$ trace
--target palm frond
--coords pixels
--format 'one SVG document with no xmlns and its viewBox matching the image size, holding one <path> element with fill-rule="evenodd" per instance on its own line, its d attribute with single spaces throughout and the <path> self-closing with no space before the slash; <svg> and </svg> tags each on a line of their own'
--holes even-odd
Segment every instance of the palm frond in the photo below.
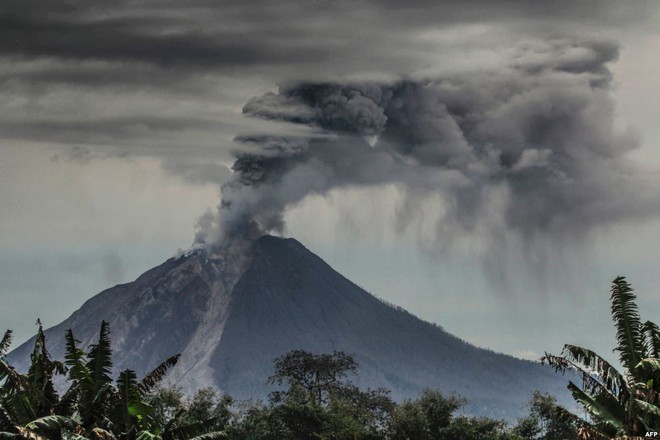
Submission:
<svg viewBox="0 0 660 440">
<path fill-rule="evenodd" d="M 599 377 L 594 375 L 595 373 L 586 365 L 581 365 L 581 362 L 565 356 L 558 356 L 547 353 L 541 359 L 541 363 L 550 365 L 557 372 L 564 374 L 568 370 L 577 372 L 582 381 L 582 389 L 589 392 L 606 394 L 618 401 L 620 397 L 626 396 L 628 392 L 624 381 L 622 389 L 618 390 L 616 395 L 612 390 L 612 386 L 601 381 Z"/>
<path fill-rule="evenodd" d="M 0 358 L 0 381 L 3 385 L 2 390 L 3 394 L 12 394 L 24 391 L 27 386 L 25 378 L 14 369 L 14 367 L 9 364 L 4 360 Z"/>
<path fill-rule="evenodd" d="M 127 407 L 134 399 L 139 398 L 138 390 L 137 385 L 138 387 L 137 377 L 135 371 L 128 369 L 121 372 L 117 380 L 117 388 L 121 401 L 125 403 Z"/>
<path fill-rule="evenodd" d="M 656 358 L 647 358 L 642 360 L 635 366 L 635 370 L 641 373 L 643 378 L 650 379 L 660 378 L 660 359 Z"/>
<path fill-rule="evenodd" d="M 107 415 L 114 401 L 116 401 L 116 392 L 111 382 L 107 382 L 97 389 L 94 387 L 88 387 L 81 390 L 80 399 L 77 406 L 82 422 L 83 428 L 89 429 L 95 426 L 106 427 L 105 420 Z"/>
<path fill-rule="evenodd" d="M 67 355 L 66 362 L 71 363 L 70 372 L 71 377 L 79 376 L 80 390 L 78 406 L 83 425 L 87 430 L 94 426 L 105 426 L 99 424 L 107 412 L 113 400 L 114 390 L 112 386 L 111 371 L 112 365 L 108 323 L 103 320 L 100 330 L 98 343 L 91 346 L 84 365 L 71 333 L 67 333 Z"/>
<path fill-rule="evenodd" d="M 30 358 L 31 358 L 31 364 L 28 373 L 28 379 L 34 383 L 39 376 L 43 375 L 43 371 L 44 367 L 43 362 L 45 360 L 42 355 L 45 344 L 45 337 L 40 326 L 38 331 Z"/>
<path fill-rule="evenodd" d="M 128 369 L 121 372 L 117 381 L 117 389 L 119 397 L 119 400 L 116 411 L 116 421 L 122 423 L 122 430 L 127 431 L 137 422 L 134 407 L 134 403 L 140 401 L 140 395 L 137 386 L 137 378 L 135 372 L 132 370 Z"/>
<path fill-rule="evenodd" d="M 144 395 L 151 391 L 164 377 L 168 370 L 177 364 L 179 360 L 181 354 L 177 354 L 172 356 L 162 363 L 157 367 L 149 373 L 139 382 L 138 387 L 141 393 Z"/>
<path fill-rule="evenodd" d="M 167 422 L 163 428 L 163 432 L 168 432 L 173 431 L 175 426 L 177 426 L 182 416 L 186 414 L 187 410 L 186 408 L 182 408 L 177 411 L 171 419 Z"/>
<path fill-rule="evenodd" d="M 111 382 L 109 382 L 102 385 L 98 390 L 91 401 L 91 405 L 94 407 L 101 407 L 107 405 L 108 401 L 112 400 L 116 392 Z"/>
<path fill-rule="evenodd" d="M 657 417 L 660 417 L 660 407 L 652 403 L 647 402 L 637 399 L 635 399 L 635 405 L 637 406 L 645 412 L 649 414 L 652 414 Z"/>
<path fill-rule="evenodd" d="M 0 342 L 0 357 L 2 357 L 6 355 L 9 347 L 11 345 L 12 339 L 12 334 L 13 334 L 12 330 L 6 330 L 2 339 Z"/>
<path fill-rule="evenodd" d="M 38 325 L 38 329 L 32 354 L 31 355 L 31 363 L 26 378 L 29 385 L 32 400 L 39 417 L 45 416 L 49 414 L 51 409 L 59 400 L 59 396 L 55 388 L 53 381 L 53 375 L 58 371 L 58 364 L 52 361 L 46 346 L 46 337 L 40 321 L 37 321 Z"/>
<path fill-rule="evenodd" d="M 644 357 L 649 358 L 660 358 L 660 327 L 654 323 L 650 321 L 646 321 L 641 327 L 644 349 Z"/>
<path fill-rule="evenodd" d="M 566 344 L 563 349 L 562 353 L 565 358 L 574 363 L 581 364 L 585 372 L 597 375 L 599 379 L 598 391 L 602 391 L 600 385 L 604 385 L 610 393 L 620 400 L 625 397 L 628 393 L 625 379 L 621 373 L 608 362 L 599 355 L 593 351 L 582 347 Z"/>
<path fill-rule="evenodd" d="M 598 430 L 608 429 L 608 434 L 617 434 L 622 431 L 625 431 L 625 409 L 622 407 L 617 407 L 618 402 L 614 401 L 599 401 L 598 396 L 594 397 L 586 393 L 572 382 L 569 382 L 568 388 L 576 401 L 582 405 L 598 422 L 598 425 L 604 426 Z"/>
<path fill-rule="evenodd" d="M 156 434 L 154 434 L 148 431 L 141 431 L 136 438 L 136 440 L 161 440 L 161 436 Z"/>
<path fill-rule="evenodd" d="M 92 380 L 89 371 L 84 362 L 85 352 L 76 346 L 78 342 L 74 337 L 72 330 L 68 329 L 65 336 L 66 346 L 64 365 L 68 368 L 68 379 L 74 381 L 83 381 Z"/>
<path fill-rule="evenodd" d="M 61 433 L 77 429 L 78 427 L 77 423 L 72 419 L 67 417 L 56 415 L 50 415 L 32 421 L 22 426 L 16 426 L 18 433 L 14 438 L 38 440 L 48 440 L 54 438 L 62 438 Z"/>
<path fill-rule="evenodd" d="M 54 374 L 56 374 L 66 376 L 68 370 L 64 362 L 57 360 L 53 360 L 51 361 L 53 368 Z"/>
<path fill-rule="evenodd" d="M 612 303 L 611 308 L 613 318 L 615 323 L 617 343 L 615 350 L 619 352 L 619 358 L 622 365 L 629 371 L 641 360 L 644 347 L 642 341 L 640 315 L 639 317 L 638 308 L 635 302 L 636 298 L 630 285 L 624 277 L 620 276 L 613 280 L 613 284 L 611 290 L 611 299 Z"/>
<path fill-rule="evenodd" d="M 107 383 L 111 382 L 112 354 L 110 339 L 109 335 L 110 333 L 108 322 L 102 320 L 98 343 L 91 346 L 88 356 L 88 361 L 86 366 L 90 373 L 92 381 L 98 390 Z"/>
<path fill-rule="evenodd" d="M 37 418 L 37 414 L 30 398 L 29 383 L 24 375 L 19 374 L 15 369 L 4 360 L 0 358 L 0 383 L 2 386 L 0 389 L 0 395 L 5 411 L 16 424 L 21 424 Z"/>
<path fill-rule="evenodd" d="M 69 417 L 57 415 L 49 415 L 33 421 L 25 425 L 24 427 L 32 432 L 41 433 L 52 431 L 58 431 L 65 429 L 72 431 L 78 428 L 78 424 L 73 419 Z"/>
<path fill-rule="evenodd" d="M 610 436 L 601 433 L 598 428 L 591 423 L 583 419 L 560 406 L 556 406 L 554 409 L 554 415 L 557 419 L 575 427 L 578 433 L 579 433 L 578 438 L 588 440 L 609 440 Z"/>
<path fill-rule="evenodd" d="M 23 392 L 20 392 L 4 399 L 3 406 L 5 407 L 6 413 L 9 417 L 13 425 L 17 426 L 35 419 L 37 413 L 27 394 Z"/>
<path fill-rule="evenodd" d="M 48 438 L 37 433 L 33 432 L 26 428 L 22 427 L 18 427 L 19 433 L 20 431 L 20 437 L 18 437 L 22 439 L 35 440 L 49 440 Z"/>
<path fill-rule="evenodd" d="M 192 438 L 192 439 L 189 440 L 216 440 L 223 439 L 227 437 L 226 433 L 222 431 L 216 431 L 214 432 L 206 433 Z"/>
<path fill-rule="evenodd" d="M 73 414 L 75 405 L 79 398 L 81 387 L 80 383 L 78 381 L 74 381 L 66 392 L 62 396 L 59 401 L 56 405 L 54 410 L 56 414 Z"/>
</svg>

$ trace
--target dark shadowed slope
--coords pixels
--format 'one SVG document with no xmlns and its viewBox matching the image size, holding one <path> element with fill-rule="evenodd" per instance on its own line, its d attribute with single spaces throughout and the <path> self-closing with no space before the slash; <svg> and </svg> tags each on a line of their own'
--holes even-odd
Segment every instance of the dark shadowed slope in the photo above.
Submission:
<svg viewBox="0 0 660 440">
<path fill-rule="evenodd" d="M 354 354 L 360 366 L 355 382 L 363 386 L 389 388 L 395 398 L 416 397 L 424 387 L 437 388 L 447 393 L 461 394 L 469 399 L 469 413 L 512 419 L 522 414 L 533 389 L 563 394 L 566 380 L 551 370 L 536 364 L 475 347 L 400 309 L 387 305 L 346 279 L 295 240 L 266 236 L 254 241 L 247 250 L 210 254 L 202 252 L 171 260 L 145 273 L 133 283 L 116 286 L 92 298 L 63 323 L 47 331 L 55 356 L 62 356 L 62 337 L 66 328 L 73 328 L 78 338 L 89 344 L 98 330 L 100 319 L 110 320 L 118 370 L 130 366 L 143 373 L 171 354 L 182 352 L 182 360 L 170 377 L 171 381 L 189 388 L 213 384 L 238 398 L 262 398 L 269 392 L 264 380 L 272 373 L 273 359 L 292 349 L 303 349 L 319 353 L 339 350 Z M 31 340 L 12 353 L 12 360 L 26 359 L 30 349 Z"/>
<path fill-rule="evenodd" d="M 391 390 L 396 398 L 416 396 L 424 387 L 439 388 L 446 392 L 454 392 L 469 398 L 472 412 L 508 417 L 523 410 L 532 390 L 539 389 L 555 392 L 564 390 L 566 381 L 550 370 L 539 365 L 477 348 L 402 310 L 387 305 L 346 279 L 295 240 L 264 237 L 258 241 L 243 275 L 234 287 L 231 311 L 225 326 L 222 341 L 212 358 L 217 384 L 223 389 L 232 390 L 237 397 L 248 397 L 264 394 L 263 378 L 272 373 L 272 359 L 295 347 L 317 352 L 340 350 L 354 354 L 361 367 L 356 382 L 365 386 L 383 386 Z"/>
</svg>

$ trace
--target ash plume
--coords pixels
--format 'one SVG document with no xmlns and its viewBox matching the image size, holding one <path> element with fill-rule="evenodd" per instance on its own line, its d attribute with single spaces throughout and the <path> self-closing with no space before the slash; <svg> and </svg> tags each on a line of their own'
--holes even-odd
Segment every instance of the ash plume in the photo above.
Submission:
<svg viewBox="0 0 660 440">
<path fill-rule="evenodd" d="M 535 244 L 581 243 L 594 228 L 658 212 L 660 204 L 651 184 L 636 174 L 637 169 L 625 156 L 639 144 L 633 130 L 618 130 L 614 123 L 614 103 L 609 93 L 613 78 L 606 64 L 617 59 L 618 46 L 610 42 L 576 42 L 557 40 L 546 45 L 524 46 L 506 69 L 430 79 L 403 79 L 388 83 L 303 82 L 280 85 L 279 91 L 250 99 L 242 111 L 248 116 L 316 127 L 318 135 L 304 137 L 294 136 L 244 135 L 236 138 L 246 147 L 236 154 L 232 177 L 222 190 L 222 202 L 218 213 L 210 213 L 199 221 L 196 242 L 212 245 L 229 236 L 283 231 L 285 210 L 312 194 L 326 194 L 333 189 L 396 184 L 405 199 L 396 217 L 401 231 L 413 223 L 419 206 L 429 195 L 440 195 L 443 215 L 439 216 L 432 242 L 439 246 L 449 244 L 457 237 L 473 235 L 487 246 L 486 257 L 492 259 L 508 238 L 514 237 L 531 249 Z"/>
</svg>

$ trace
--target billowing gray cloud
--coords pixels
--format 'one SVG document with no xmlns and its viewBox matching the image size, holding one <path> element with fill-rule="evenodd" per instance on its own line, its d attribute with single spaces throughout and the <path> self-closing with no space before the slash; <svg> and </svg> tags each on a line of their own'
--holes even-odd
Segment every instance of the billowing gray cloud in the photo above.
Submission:
<svg viewBox="0 0 660 440">
<path fill-rule="evenodd" d="M 6 1 L 0 11 L 0 136 L 4 139 L 56 144 L 58 158 L 81 160 L 145 154 L 163 160 L 163 169 L 192 183 L 222 183 L 229 175 L 222 163 L 241 142 L 234 177 L 224 186 L 223 215 L 202 220 L 197 240 L 212 243 L 224 232 L 253 218 L 262 230 L 281 230 L 284 210 L 312 193 L 324 194 L 336 187 L 395 184 L 408 195 L 402 212 L 413 209 L 425 193 L 441 193 L 447 213 L 437 233 L 446 238 L 448 224 L 457 235 L 483 228 L 478 219 L 495 206 L 502 219 L 486 227 L 493 238 L 507 230 L 529 238 L 570 229 L 572 234 L 586 234 L 594 224 L 612 222 L 624 216 L 624 208 L 596 201 L 614 193 L 636 213 L 643 193 L 626 165 L 626 152 L 638 145 L 634 135 L 615 131 L 609 88 L 613 78 L 606 64 L 617 60 L 619 45 L 599 36 L 648 29 L 659 9 L 653 0 L 625 4 L 612 0 L 541 2 L 480 1 L 468 3 L 456 0 L 399 2 L 366 0 L 327 2 L 235 2 L 196 0 L 183 5 L 169 0 L 146 2 L 123 0 L 110 5 L 96 0 L 61 3 Z M 257 121 L 288 122 L 286 129 L 251 129 Z M 291 135 L 291 125 L 310 127 L 315 135 Z M 238 124 L 235 113 L 244 103 L 243 112 L 255 118 Z M 409 218 L 401 214 L 398 227 L 409 228 Z M 266 91 L 276 82 L 282 85 L 277 93 Z"/>
<path fill-rule="evenodd" d="M 600 34 L 604 26 L 611 30 L 628 29 L 632 23 L 644 30 L 658 9 L 651 0 L 622 5 L 616 1 L 554 2 L 550 5 L 536 2 L 483 1 L 466 3 L 455 0 L 432 2 L 417 0 L 404 4 L 382 0 L 301 2 L 297 0 L 236 2 L 201 0 L 182 4 L 168 0 L 149 2 L 123 0 L 109 4 L 96 0 L 53 3 L 43 0 L 26 2 L 7 0 L 0 9 L 0 102 L 1 138 L 93 146 L 122 145 L 131 153 L 148 143 L 153 148 L 147 153 L 160 157 L 159 147 L 176 148 L 168 142 L 175 130 L 187 138 L 176 143 L 210 150 L 212 134 L 227 135 L 226 122 L 233 110 L 265 85 L 310 79 L 328 81 L 341 77 L 396 77 L 427 70 L 474 69 L 472 49 L 480 46 L 496 52 L 524 43 L 526 53 L 537 51 L 517 65 L 531 73 L 548 66 L 550 57 L 556 70 L 585 69 L 579 63 L 599 65 L 599 58 L 616 47 L 609 43 L 590 47 L 591 56 L 579 53 L 585 47 L 549 46 L 543 43 L 548 37 Z M 341 99 L 325 107 L 325 124 L 353 124 L 365 134 L 378 132 L 384 122 L 374 115 L 381 107 L 365 90 L 351 96 L 328 95 L 325 99 Z M 302 121 L 310 116 L 277 100 L 290 99 L 276 94 L 260 96 L 247 106 L 252 114 L 268 117 L 269 110 L 289 111 Z M 219 139 L 214 146 L 226 152 L 231 146 Z M 347 112 L 343 120 L 334 113 Z M 517 54 L 503 53 L 503 60 Z"/>
<path fill-rule="evenodd" d="M 625 156 L 639 144 L 633 131 L 614 128 L 614 104 L 610 95 L 611 75 L 607 65 L 618 57 L 618 49 L 612 42 L 553 40 L 544 47 L 537 46 L 524 49 L 507 69 L 442 78 L 373 83 L 306 82 L 283 85 L 277 94 L 269 93 L 248 101 L 243 110 L 249 116 L 309 125 L 318 128 L 320 135 L 286 141 L 279 137 L 258 136 L 239 139 L 250 143 L 250 151 L 237 154 L 233 177 L 223 188 L 221 206 L 216 218 L 208 214 L 200 224 L 196 240 L 212 245 L 236 234 L 283 231 L 285 210 L 312 194 L 325 194 L 336 188 L 397 184 L 407 199 L 397 215 L 400 228 L 405 231 L 419 213 L 414 207 L 432 193 L 442 197 L 444 214 L 438 218 L 434 240 L 443 245 L 458 237 L 476 235 L 492 247 L 485 255 L 492 259 L 508 235 L 518 237 L 530 246 L 563 243 L 581 244 L 594 228 L 660 212 L 660 198 L 653 194 L 652 186 L 637 175 Z"/>
<path fill-rule="evenodd" d="M 486 24 L 510 30 L 515 34 L 541 34 L 578 28 L 582 31 L 601 27 L 618 28 L 634 23 L 644 27 L 654 7 L 652 0 L 623 5 L 615 0 L 561 1 L 549 3 L 495 0 L 465 3 L 458 0 L 397 2 L 368 0 L 303 2 L 290 0 L 274 3 L 263 0 L 239 2 L 200 0 L 183 5 L 172 1 L 144 2 L 125 0 L 109 4 L 98 1 L 72 1 L 56 5 L 44 0 L 33 1 L 28 8 L 23 1 L 5 1 L 0 14 L 0 56 L 7 60 L 46 59 L 74 62 L 99 61 L 123 67 L 117 82 L 132 72 L 136 78 L 143 76 L 147 66 L 156 66 L 160 71 L 153 80 L 173 69 L 197 73 L 208 69 L 232 72 L 241 69 L 269 67 L 275 75 L 302 76 L 293 74 L 303 66 L 317 75 L 342 57 L 345 72 L 365 71 L 371 63 L 376 70 L 387 65 L 396 73 L 414 60 L 416 65 L 430 52 L 417 53 L 424 43 L 418 37 L 426 32 L 444 31 L 449 27 L 460 34 L 458 27 L 475 23 Z M 51 75 L 33 75 L 33 79 L 52 80 L 58 76 L 56 69 Z M 102 83 L 112 78 L 101 74 L 97 80 Z M 546 24 L 552 24 L 553 31 L 542 30 Z M 539 29 L 530 33 L 529 25 Z M 83 80 L 94 81 L 88 75 Z"/>
</svg>

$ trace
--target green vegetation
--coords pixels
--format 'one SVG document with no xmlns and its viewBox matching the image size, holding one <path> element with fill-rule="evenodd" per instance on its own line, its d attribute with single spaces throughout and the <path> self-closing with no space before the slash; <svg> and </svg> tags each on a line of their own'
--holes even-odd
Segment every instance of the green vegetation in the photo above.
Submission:
<svg viewBox="0 0 660 440">
<path fill-rule="evenodd" d="M 516 440 L 531 438 L 550 440 L 556 421 L 552 419 L 556 405 L 552 397 L 535 394 L 530 415 L 513 428 L 509 428 L 504 421 L 455 415 L 465 400 L 454 396 L 446 397 L 436 391 L 425 390 L 418 399 L 395 404 L 385 389 L 363 390 L 354 385 L 350 379 L 358 367 L 352 356 L 343 353 L 315 354 L 300 350 L 290 352 L 275 360 L 274 373 L 267 381 L 278 389 L 271 393 L 267 402 L 237 402 L 211 388 L 203 388 L 187 399 L 179 387 L 158 387 L 167 371 L 177 363 L 179 355 L 169 358 L 140 381 L 133 370 L 124 370 L 114 381 L 111 376 L 112 364 L 108 324 L 103 321 L 97 343 L 90 346 L 87 352 L 79 348 L 72 332 L 66 332 L 66 353 L 64 362 L 52 360 L 46 348 L 45 336 L 40 323 L 28 373 L 20 374 L 3 359 L 11 342 L 11 331 L 6 333 L 0 344 L 0 439 L 73 440 L 207 440 L 221 438 L 240 440 L 307 440 L 316 439 L 451 440 L 471 439 Z M 66 376 L 69 389 L 60 396 L 55 385 L 57 375 Z"/>
<path fill-rule="evenodd" d="M 642 435 L 646 432 L 660 429 L 660 331 L 657 325 L 650 321 L 642 323 L 638 311 L 633 290 L 624 277 L 617 277 L 613 282 L 611 293 L 611 309 L 616 331 L 617 344 L 614 350 L 619 353 L 619 360 L 624 369 L 622 374 L 602 357 L 588 349 L 572 345 L 565 345 L 560 357 L 546 353 L 543 360 L 559 371 L 573 370 L 579 373 L 582 379 L 582 387 L 570 381 L 568 387 L 576 401 L 582 405 L 589 415 L 589 420 L 583 420 L 563 410 L 563 418 L 571 420 L 578 427 L 581 438 L 603 439 L 633 435 Z"/>
<path fill-rule="evenodd" d="M 224 438 L 232 440 L 339 440 L 343 439 L 390 440 L 564 440 L 601 439 L 640 434 L 660 427 L 660 332 L 656 324 L 640 320 L 632 289 L 623 277 L 618 277 L 612 287 L 612 312 L 617 332 L 617 348 L 624 373 L 619 372 L 599 355 L 585 348 L 566 344 L 560 357 L 548 354 L 542 359 L 559 371 L 574 370 L 581 375 L 582 387 L 569 382 L 568 388 L 589 415 L 587 419 L 580 418 L 557 405 L 554 397 L 536 392 L 531 397 L 529 414 L 512 427 L 500 420 L 470 417 L 459 414 L 465 400 L 457 396 L 445 396 L 434 390 L 425 390 L 418 399 L 395 403 L 385 389 L 360 389 L 350 379 L 359 369 L 353 357 L 342 352 L 315 354 L 298 349 L 275 359 L 274 372 L 267 382 L 276 388 L 265 402 L 237 402 L 211 388 L 203 388 L 187 398 L 180 388 L 159 386 L 167 371 L 178 362 L 178 355 L 171 357 L 139 381 L 133 369 L 123 370 L 114 380 L 111 373 L 112 365 L 108 323 L 101 324 L 98 342 L 83 351 L 70 330 L 66 334 L 66 352 L 64 361 L 51 360 L 40 322 L 29 369 L 25 374 L 19 373 L 4 360 L 12 338 L 9 330 L 0 342 L 0 439 L 71 440 L 202 440 Z M 59 396 L 56 376 L 66 377 L 67 391 Z"/>
<path fill-rule="evenodd" d="M 7 330 L 0 344 L 0 438 L 7 439 L 64 440 L 107 439 L 122 440 L 206 440 L 224 438 L 224 432 L 210 430 L 216 423 L 215 418 L 205 419 L 198 417 L 188 423 L 184 423 L 186 414 L 175 414 L 166 421 L 149 402 L 150 394 L 169 369 L 177 363 L 178 355 L 168 359 L 139 381 L 134 371 L 129 369 L 121 372 L 114 383 L 111 377 L 112 364 L 108 323 L 102 322 L 98 342 L 90 347 L 88 353 L 77 347 L 77 343 L 70 329 L 66 335 L 66 353 L 64 362 L 52 361 L 46 347 L 45 337 L 40 322 L 29 369 L 26 374 L 20 374 L 3 359 L 11 342 L 11 332 Z M 54 380 L 57 375 L 67 376 L 69 387 L 61 397 L 57 392 Z"/>
</svg>

